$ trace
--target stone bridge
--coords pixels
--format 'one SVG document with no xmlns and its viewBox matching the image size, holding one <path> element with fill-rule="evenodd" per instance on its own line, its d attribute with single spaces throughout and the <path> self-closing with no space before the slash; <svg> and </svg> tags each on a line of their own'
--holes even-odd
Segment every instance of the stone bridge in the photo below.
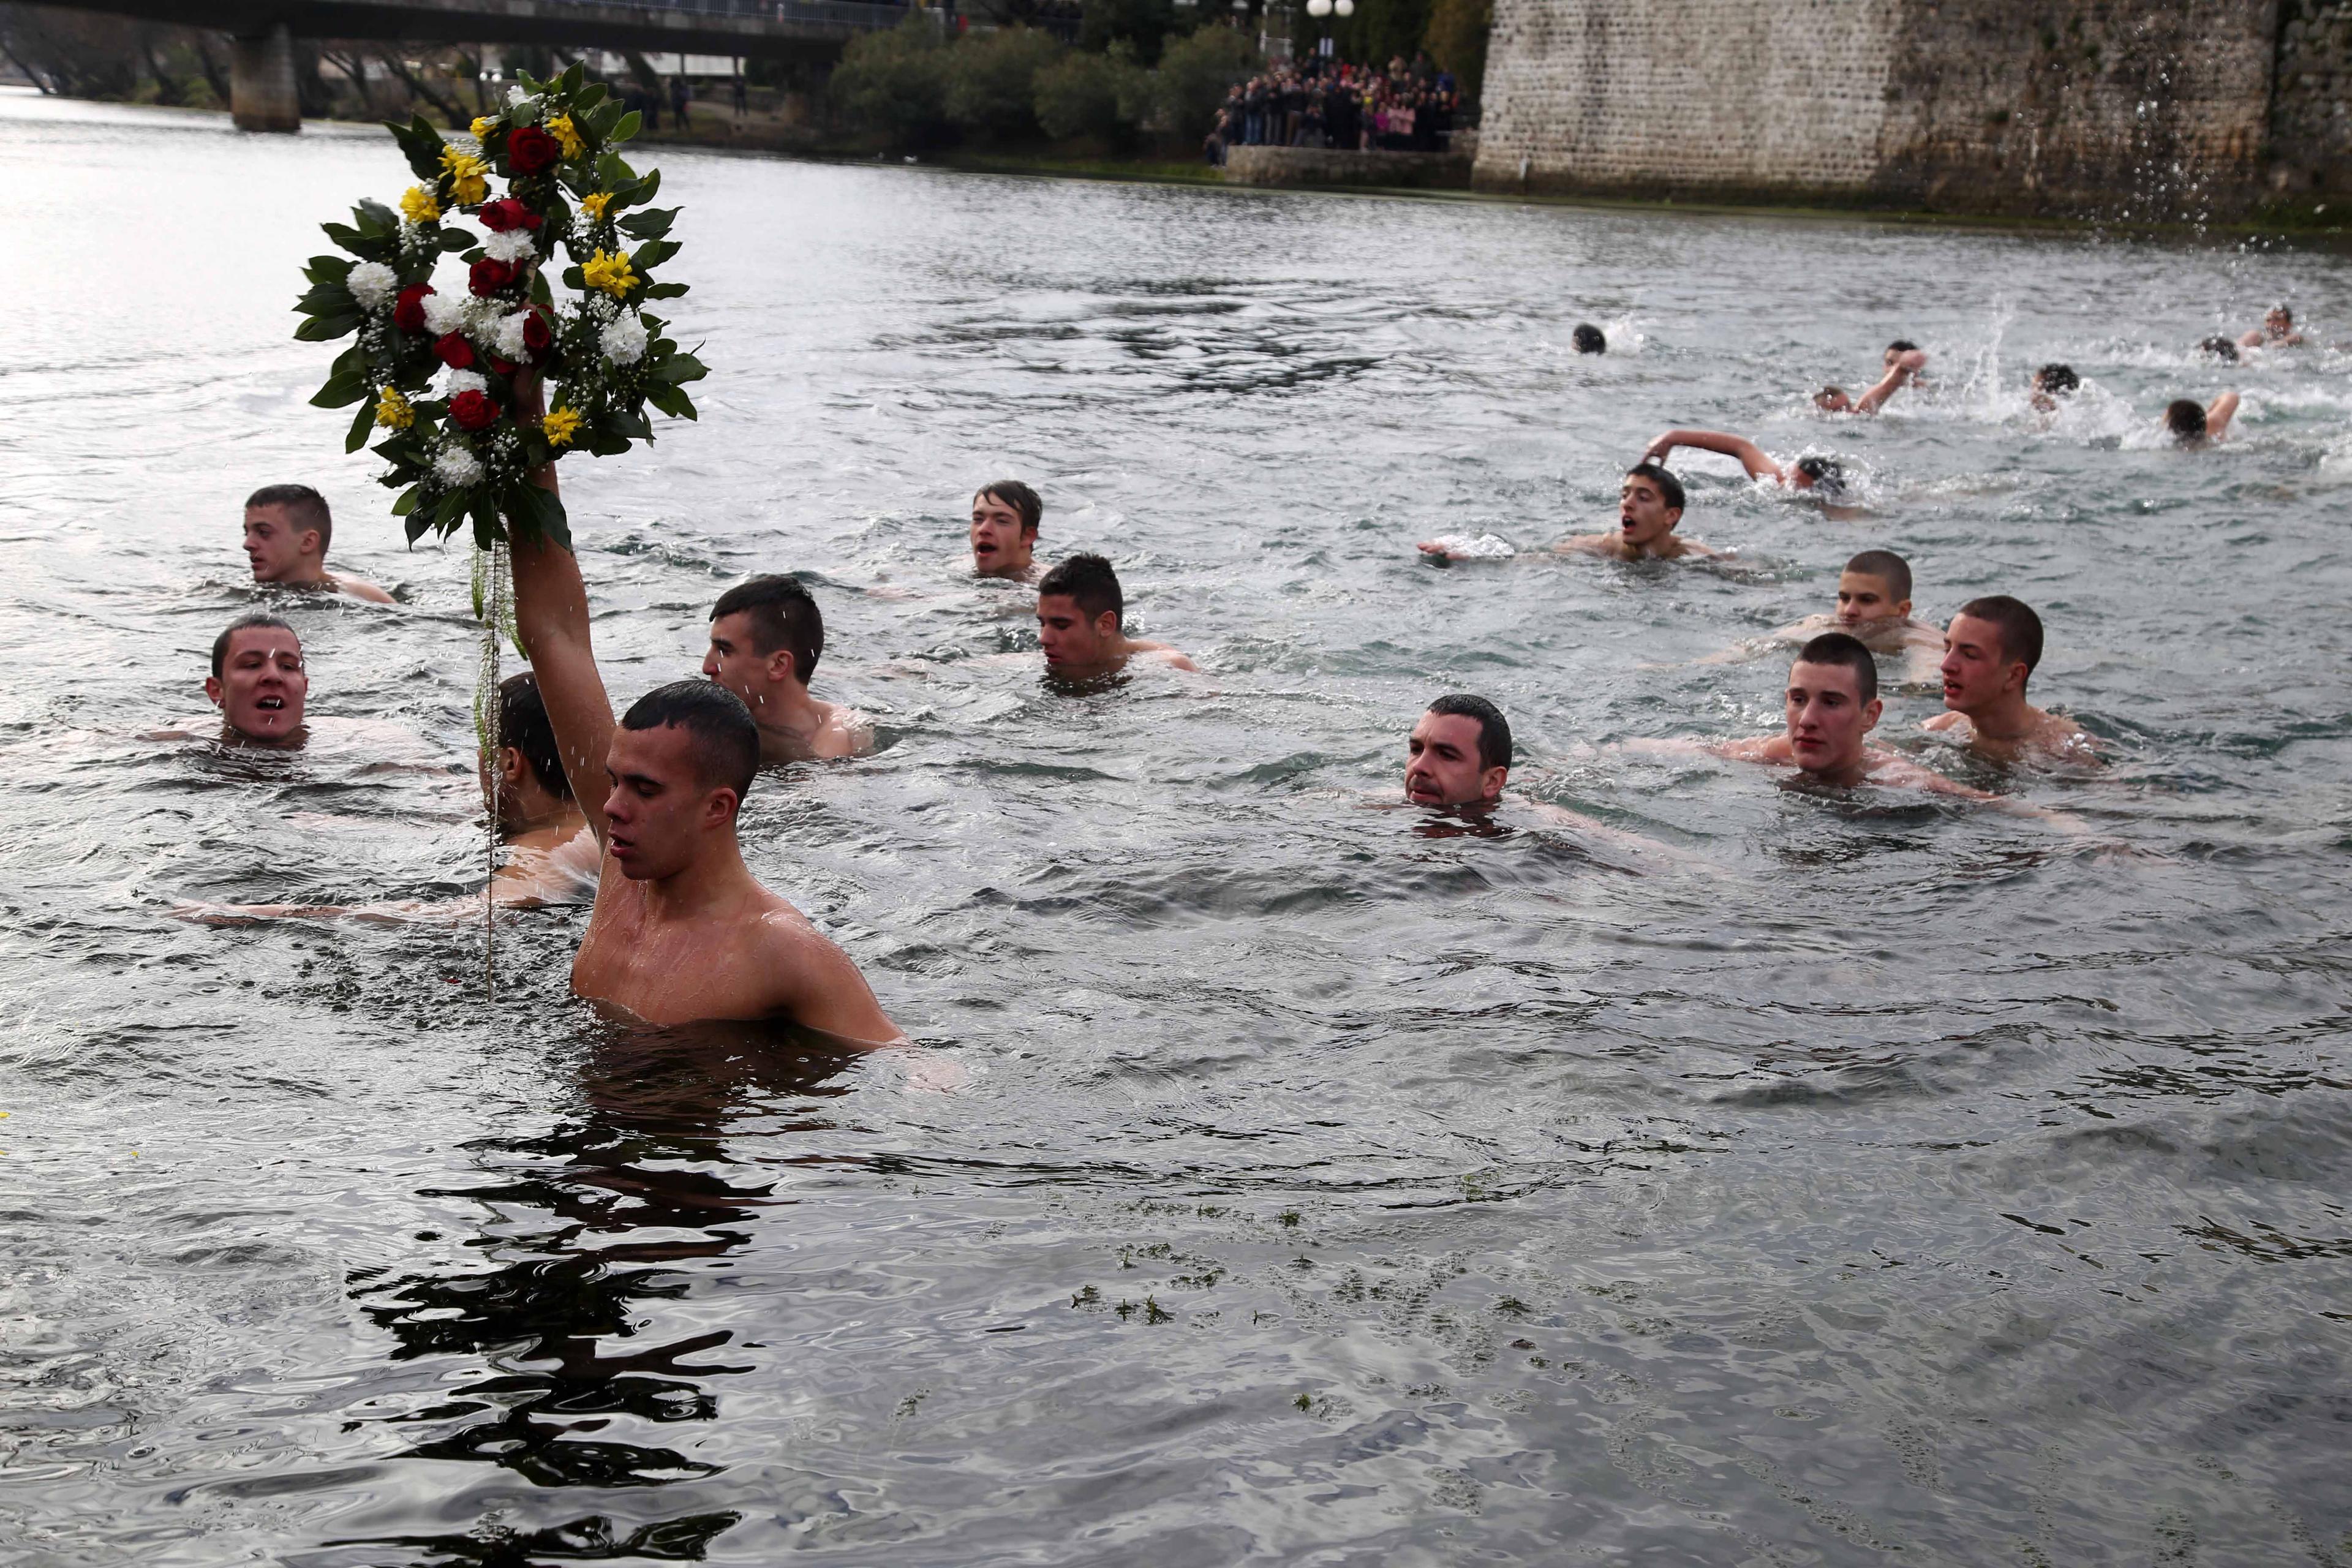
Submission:
<svg viewBox="0 0 2352 1568">
<path fill-rule="evenodd" d="M 858 33 L 898 26 L 909 13 L 909 4 L 887 0 L 46 0 L 51 5 L 225 31 L 234 39 L 232 87 L 234 121 L 242 130 L 289 131 L 299 128 L 292 46 L 293 37 L 457 43 L 500 43 L 830 60 Z"/>
</svg>

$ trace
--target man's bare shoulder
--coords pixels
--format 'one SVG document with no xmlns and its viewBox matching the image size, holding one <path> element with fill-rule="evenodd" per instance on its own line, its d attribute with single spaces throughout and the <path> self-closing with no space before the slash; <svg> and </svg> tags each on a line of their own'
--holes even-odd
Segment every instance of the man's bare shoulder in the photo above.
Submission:
<svg viewBox="0 0 2352 1568">
<path fill-rule="evenodd" d="M 1590 554 L 1610 559 L 1628 560 L 1633 558 L 1633 552 L 1627 549 L 1619 536 L 1614 534 L 1595 533 L 1571 536 L 1552 545 L 1554 552 L 1565 554 Z"/>
<path fill-rule="evenodd" d="M 1933 732 L 1945 732 L 1960 729 L 1965 734 L 1969 732 L 1966 715 L 1958 711 L 1949 710 L 1931 717 L 1921 723 L 1921 730 Z"/>
<path fill-rule="evenodd" d="M 1906 788 L 1976 800 L 1989 800 L 1994 797 L 1983 792 L 1959 784 L 1919 764 L 1891 752 L 1876 752 L 1871 753 L 1866 775 L 1873 783 L 1891 787 Z"/>
<path fill-rule="evenodd" d="M 1166 644 L 1143 640 L 1134 640 L 1129 646 L 1129 656 L 1147 655 L 1156 661 L 1178 670 L 1197 672 L 1198 666 L 1181 652 Z"/>
<path fill-rule="evenodd" d="M 845 704 L 822 704 L 826 717 L 811 741 L 814 756 L 825 760 L 851 758 L 871 753 L 875 743 L 873 722 L 869 715 Z"/>
<path fill-rule="evenodd" d="M 1779 733 L 1736 741 L 1715 742 L 1709 748 L 1717 754 L 1730 760 L 1763 763 L 1788 763 L 1793 762 L 1793 752 L 1786 734 Z"/>
<path fill-rule="evenodd" d="M 398 603 L 392 595 L 373 583 L 349 574 L 330 573 L 327 579 L 337 591 L 365 602 L 389 605 Z"/>
</svg>

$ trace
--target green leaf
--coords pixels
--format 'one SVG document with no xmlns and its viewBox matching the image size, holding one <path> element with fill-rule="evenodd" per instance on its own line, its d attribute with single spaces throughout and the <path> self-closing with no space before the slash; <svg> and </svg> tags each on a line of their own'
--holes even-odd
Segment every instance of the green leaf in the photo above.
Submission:
<svg viewBox="0 0 2352 1568">
<path fill-rule="evenodd" d="M 444 253 L 463 251 L 477 244 L 477 237 L 469 232 L 461 228 L 445 227 L 439 237 L 439 248 Z"/>
<path fill-rule="evenodd" d="M 639 111 L 632 110 L 624 114 L 609 133 L 609 140 L 615 142 L 625 142 L 635 138 L 642 126 L 642 117 Z"/>
<path fill-rule="evenodd" d="M 647 208 L 620 220 L 617 226 L 622 232 L 642 240 L 657 239 L 667 234 L 680 209 L 677 208 L 664 209 Z"/>
<path fill-rule="evenodd" d="M 565 94 L 577 94 L 582 91 L 584 74 L 584 62 L 576 59 L 559 79 L 559 85 Z"/>
<path fill-rule="evenodd" d="M 572 266 L 566 268 L 562 275 L 563 286 L 570 289 L 580 290 L 585 289 L 583 270 L 580 266 Z"/>
<path fill-rule="evenodd" d="M 664 282 L 650 283 L 645 286 L 640 297 L 645 300 L 652 300 L 676 298 L 687 294 L 690 286 L 681 282 Z"/>
<path fill-rule="evenodd" d="M 593 109 L 604 100 L 607 93 L 606 86 L 601 82 L 591 82 L 584 85 L 574 84 L 573 111 L 576 122 L 581 113 Z M 576 61 L 574 69 L 579 68 Z"/>
<path fill-rule="evenodd" d="M 631 258 L 638 272 L 646 272 L 675 256 L 681 247 L 678 242 L 663 239 L 647 240 L 636 248 Z"/>
<path fill-rule="evenodd" d="M 324 255 L 311 258 L 305 266 L 304 276 L 314 283 L 341 282 L 356 263 L 348 258 Z"/>
<path fill-rule="evenodd" d="M 421 486 L 412 485 L 393 503 L 391 510 L 394 516 L 406 517 L 414 511 L 419 498 Z"/>
<path fill-rule="evenodd" d="M 453 530 L 465 511 L 468 497 L 464 491 L 446 494 L 435 510 L 431 524 L 445 534 Z"/>
<path fill-rule="evenodd" d="M 356 313 L 335 316 L 315 316 L 308 318 L 299 324 L 293 335 L 297 341 L 312 342 L 330 342 L 358 331 L 363 323 L 363 318 Z"/>
<path fill-rule="evenodd" d="M 651 373 L 656 383 L 672 387 L 704 377 L 708 370 L 691 355 L 680 353 L 670 356 L 653 367 Z"/>
<path fill-rule="evenodd" d="M 646 395 L 647 402 L 663 413 L 674 417 L 682 416 L 679 394 L 675 386 L 656 381 L 647 387 Z"/>
<path fill-rule="evenodd" d="M 375 231 L 383 234 L 396 234 L 402 220 L 385 205 L 372 198 L 366 198 L 362 200 L 354 209 L 363 229 L 373 226 Z"/>
<path fill-rule="evenodd" d="M 495 498 L 487 493 L 480 493 L 473 499 L 469 509 L 473 523 L 476 542 L 480 548 L 488 549 L 496 543 L 501 533 Z"/>
<path fill-rule="evenodd" d="M 326 408 L 342 407 L 366 396 L 368 392 L 368 383 L 362 372 L 352 371 L 333 374 L 310 400 L 312 405 Z"/>
<path fill-rule="evenodd" d="M 341 315 L 359 311 L 360 306 L 342 282 L 327 282 L 316 285 L 302 295 L 292 308 L 297 312 L 315 316 Z"/>
<path fill-rule="evenodd" d="M 320 226 L 329 237 L 344 249 L 362 254 L 367 242 L 366 237 L 349 226 L 334 222 L 326 222 Z"/>
<path fill-rule="evenodd" d="M 600 188 L 614 191 L 616 203 L 620 201 L 622 187 L 635 184 L 634 173 L 616 153 L 606 151 L 599 155 L 596 161 L 597 183 Z"/>
<path fill-rule="evenodd" d="M 552 293 L 543 270 L 534 269 L 530 293 L 532 302 L 553 309 Z"/>
<path fill-rule="evenodd" d="M 614 411 L 604 422 L 604 426 L 615 433 L 639 438 L 650 438 L 652 430 L 641 413 L 626 408 Z"/>
<path fill-rule="evenodd" d="M 413 547 L 425 532 L 429 531 L 433 525 L 429 516 L 414 514 L 408 517 L 404 529 L 408 543 Z"/>
<path fill-rule="evenodd" d="M 363 447 L 374 426 L 375 410 L 373 399 L 363 399 L 347 435 L 346 453 L 355 453 Z"/>
</svg>

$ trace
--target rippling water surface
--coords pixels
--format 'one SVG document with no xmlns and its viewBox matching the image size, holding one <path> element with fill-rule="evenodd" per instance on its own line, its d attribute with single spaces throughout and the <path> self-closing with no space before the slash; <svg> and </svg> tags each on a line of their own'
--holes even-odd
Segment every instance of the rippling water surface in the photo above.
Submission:
<svg viewBox="0 0 2352 1568">
<path fill-rule="evenodd" d="M 667 153 L 665 189 L 685 202 L 681 336 L 708 343 L 702 424 L 565 477 L 617 695 L 693 670 L 711 599 L 751 571 L 803 573 L 830 622 L 819 690 L 875 713 L 886 745 L 868 762 L 768 774 L 746 805 L 750 860 L 837 936 L 956 1088 L 740 1036 L 615 1037 L 565 994 L 579 910 L 511 919 L 499 1001 L 481 1000 L 478 931 L 183 924 L 176 902 L 456 896 L 479 879 L 466 554 L 403 551 L 368 458 L 340 457 L 344 415 L 307 407 L 328 355 L 287 337 L 313 223 L 405 182 L 388 139 L 341 128 L 239 140 L 216 119 L 0 98 L 10 348 L 0 359 L 0 763 L 14 827 L 0 847 L 0 1555 L 34 1563 L 2342 1563 L 2352 1558 L 2352 1142 L 2346 1024 L 2352 357 L 2326 349 L 2223 373 L 2184 349 L 2288 296 L 2321 339 L 2352 338 L 2352 278 L 2338 257 L 1815 222 L 1039 182 Z M 1688 662 L 1827 604 L 1843 558 L 1873 544 L 1910 556 L 1926 616 L 1996 590 L 2036 603 L 2052 632 L 2035 690 L 2105 738 L 2113 764 L 2092 779 L 1987 774 L 1915 736 L 1934 699 L 1897 692 L 1885 732 L 1955 774 L 2083 817 L 2099 848 L 2000 812 L 1790 794 L 1761 770 L 1629 753 L 1625 740 L 1769 727 L 1781 666 Z M 1612 521 L 1620 470 L 1666 425 L 1720 424 L 1866 470 L 1872 515 L 1833 523 L 1696 459 L 1686 531 L 1738 552 L 1726 567 L 1420 564 L 1415 539 L 1490 530 L 1527 546 Z M 1075 697 L 1040 684 L 1021 594 L 960 571 L 967 496 L 1002 473 L 1045 492 L 1046 549 L 1112 554 L 1141 625 L 1203 666 Z M 1379 811 L 1422 703 L 1460 687 L 1499 700 L 1519 730 L 1525 789 L 1686 856 L 1648 870 L 1513 809 L 1484 837 Z M 213 633 L 259 604 L 300 626 L 326 739 L 307 756 L 252 758 L 140 736 L 194 710 Z M 236 546 L 243 494 L 299 478 L 333 500 L 337 564 L 398 586 L 399 609 L 257 594 Z M 1898 333 L 1933 350 L 1937 384 L 1872 425 L 1814 420 L 1803 389 L 1864 374 Z M 2244 391 L 2242 440 L 2188 456 L 2145 438 L 2167 396 Z M 2024 370 L 2060 357 L 2091 384 L 2053 430 L 2023 408 Z M 1617 353 L 1575 356 L 1579 320 L 1609 324 Z"/>
</svg>

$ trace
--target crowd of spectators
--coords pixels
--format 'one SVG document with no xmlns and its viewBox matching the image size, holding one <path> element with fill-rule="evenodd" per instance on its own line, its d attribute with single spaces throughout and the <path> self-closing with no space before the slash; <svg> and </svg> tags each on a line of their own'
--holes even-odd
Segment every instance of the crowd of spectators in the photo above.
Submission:
<svg viewBox="0 0 2352 1568">
<path fill-rule="evenodd" d="M 1455 79 L 1418 52 L 1412 62 L 1393 57 L 1385 71 L 1318 57 L 1286 63 L 1231 89 L 1205 143 L 1209 163 L 1223 165 L 1229 147 L 1269 145 L 1349 150 L 1443 153 L 1448 149 L 1459 104 Z"/>
</svg>

